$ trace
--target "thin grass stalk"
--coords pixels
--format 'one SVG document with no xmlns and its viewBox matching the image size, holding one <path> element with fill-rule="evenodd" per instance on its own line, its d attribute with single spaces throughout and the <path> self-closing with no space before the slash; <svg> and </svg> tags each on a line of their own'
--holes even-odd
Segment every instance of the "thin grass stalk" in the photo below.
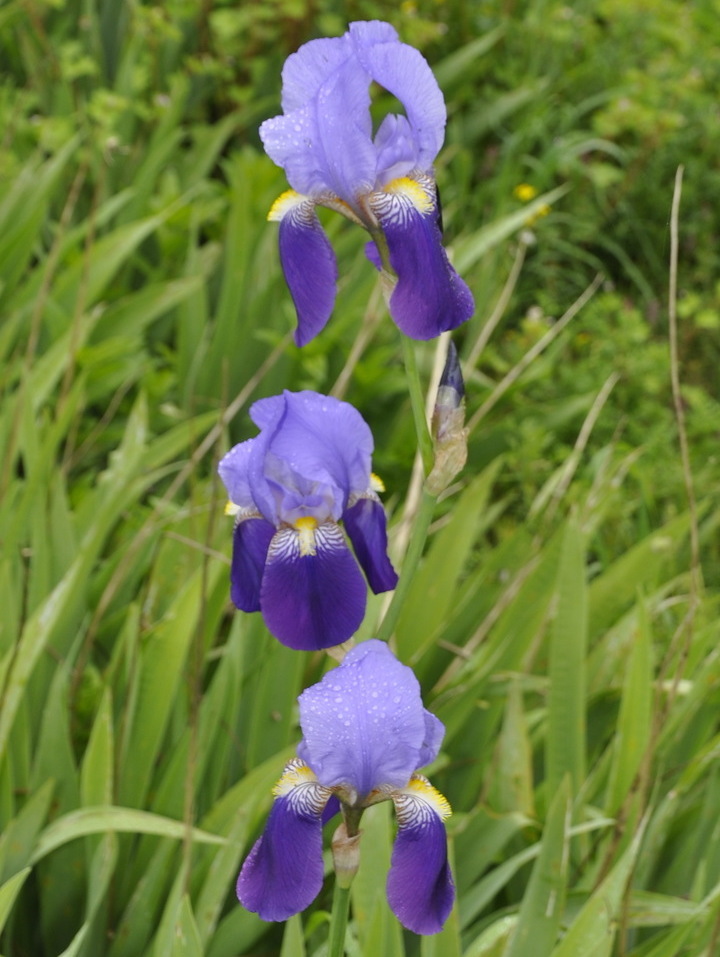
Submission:
<svg viewBox="0 0 720 957">
<path fill-rule="evenodd" d="M 378 283 L 373 290 L 364 314 L 361 328 L 354 341 L 346 361 L 338 377 L 329 394 L 341 400 L 344 396 L 353 373 L 368 344 L 370 343 L 382 315 L 382 311 L 379 307 L 381 296 L 381 287 Z"/>
<path fill-rule="evenodd" d="M 515 288 L 523 266 L 530 239 L 527 232 L 523 231 L 520 235 L 517 251 L 510 272 L 496 304 L 491 314 L 479 333 L 468 356 L 467 363 L 470 368 L 474 367 L 496 328 L 504 315 Z"/>
<path fill-rule="evenodd" d="M 671 238 L 668 316 L 669 322 L 670 371 L 674 410 L 677 425 L 683 476 L 690 515 L 691 563 L 690 575 L 691 591 L 691 608 L 694 615 L 698 603 L 702 585 L 697 508 L 690 459 L 686 425 L 680 382 L 677 319 L 677 282 L 679 239 L 679 212 L 684 168 L 681 164 L 677 169 L 672 203 L 670 228 Z"/>
<path fill-rule="evenodd" d="M 496 404 L 509 388 L 515 383 L 534 360 L 552 343 L 595 293 L 599 287 L 603 278 L 599 273 L 593 281 L 564 314 L 503 378 L 468 422 L 468 431 L 472 432 L 479 423 Z"/>
</svg>

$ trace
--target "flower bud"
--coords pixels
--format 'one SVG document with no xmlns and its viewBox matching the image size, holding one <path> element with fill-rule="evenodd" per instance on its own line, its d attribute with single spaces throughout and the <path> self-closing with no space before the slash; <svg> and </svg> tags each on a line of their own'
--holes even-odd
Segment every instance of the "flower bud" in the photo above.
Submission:
<svg viewBox="0 0 720 957">
<path fill-rule="evenodd" d="M 434 444 L 435 460 L 433 467 L 426 481 L 426 490 L 431 494 L 437 496 L 447 487 L 464 466 L 467 458 L 467 431 L 464 427 L 465 410 L 464 403 L 464 383 L 455 345 L 450 341 L 445 365 L 439 386 L 432 418 L 431 429 Z"/>
</svg>

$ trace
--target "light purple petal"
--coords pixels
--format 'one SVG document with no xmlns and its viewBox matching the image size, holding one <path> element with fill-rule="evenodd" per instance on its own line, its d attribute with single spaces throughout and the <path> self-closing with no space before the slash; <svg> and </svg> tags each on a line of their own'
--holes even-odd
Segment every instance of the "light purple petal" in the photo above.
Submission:
<svg viewBox="0 0 720 957">
<path fill-rule="evenodd" d="M 281 474 L 266 464 L 266 474 L 288 487 L 293 475 L 308 482 L 332 489 L 336 499 L 330 506 L 330 517 L 336 521 L 340 518 L 351 493 L 364 491 L 370 485 L 371 457 L 373 446 L 372 433 L 359 412 L 348 403 L 310 391 L 295 393 L 285 391 L 282 398 L 285 406 L 282 418 L 278 420 L 267 447 L 267 455 L 273 457 L 273 462 L 280 461 L 287 463 L 291 474 Z M 251 408 L 251 414 L 255 419 L 255 408 L 268 400 L 262 400 Z M 305 494 L 308 489 L 295 486 Z"/>
<path fill-rule="evenodd" d="M 260 429 L 260 433 L 254 440 L 247 464 L 247 480 L 256 506 L 263 516 L 276 527 L 279 523 L 277 495 L 265 476 L 265 462 L 268 446 L 273 436 L 281 425 L 286 411 L 286 404 L 283 396 L 273 396 L 255 402 L 250 409 L 250 417 Z"/>
<path fill-rule="evenodd" d="M 418 766 L 426 735 L 425 715 L 418 682 L 411 669 L 398 662 L 384 641 L 372 640 L 361 643 L 348 653 L 340 666 L 324 676 L 322 680 L 302 693 L 299 699 L 301 725 L 304 737 L 301 753 L 322 784 L 328 787 L 344 785 L 363 796 L 379 786 L 404 787 Z"/>
<path fill-rule="evenodd" d="M 286 412 L 286 403 L 284 394 L 261 398 L 251 405 L 249 412 L 250 418 L 262 431 L 275 429 Z"/>
<path fill-rule="evenodd" d="M 370 79 L 355 57 L 327 63 L 327 75 L 316 91 L 315 95 L 302 106 L 284 115 L 267 120 L 260 126 L 260 135 L 267 153 L 276 164 L 284 168 L 290 185 L 301 194 L 317 198 L 329 192 L 353 205 L 357 195 L 370 191 L 375 181 L 376 155 L 372 140 L 369 85 Z M 294 91 L 290 98 L 293 103 L 299 98 Z"/>
<path fill-rule="evenodd" d="M 397 98 L 404 105 L 418 150 L 418 168 L 424 172 L 428 172 L 442 145 L 446 120 L 446 111 L 442 93 L 426 60 L 416 49 L 397 40 L 397 34 L 386 29 L 390 25 L 372 21 L 351 23 L 349 33 L 358 59 L 364 69 L 374 80 Z"/>
<path fill-rule="evenodd" d="M 357 558 L 365 574 L 372 591 L 376 594 L 394 589 L 399 579 L 387 554 L 387 543 L 386 516 L 380 500 L 364 496 L 344 512 L 343 517 L 346 532 L 351 542 Z"/>
<path fill-rule="evenodd" d="M 260 595 L 260 587 L 269 546 L 275 531 L 274 527 L 263 518 L 249 518 L 238 521 L 234 529 L 232 559 L 230 576 L 231 582 L 231 599 L 238 608 L 246 612 L 255 612 L 261 610 Z"/>
<path fill-rule="evenodd" d="M 252 419 L 261 429 L 248 459 L 247 479 L 256 507 L 277 528 L 283 523 L 292 525 L 301 517 L 312 516 L 320 523 L 339 520 L 351 494 L 363 492 L 369 485 L 373 442 L 371 432 L 360 414 L 348 403 L 309 391 L 297 393 L 286 392 L 282 395 L 266 398 L 254 403 L 250 411 Z"/>
<path fill-rule="evenodd" d="M 347 36 L 331 38 L 321 38 L 305 43 L 285 61 L 282 72 L 282 105 L 283 113 L 287 114 L 306 105 L 317 95 L 328 76 L 338 69 L 353 53 L 351 44 Z"/>
<path fill-rule="evenodd" d="M 261 610 L 268 629 L 282 643 L 297 650 L 315 650 L 327 648 L 344 642 L 359 628 L 364 616 L 366 600 L 366 584 L 338 526 L 328 522 L 315 530 L 314 554 L 302 554 L 303 547 L 299 532 L 286 527 L 277 533 L 271 543 L 261 587 Z"/>
<path fill-rule="evenodd" d="M 384 184 L 391 180 L 406 176 L 420 167 L 420 156 L 418 146 L 407 118 L 401 115 L 390 114 L 385 117 L 378 130 L 374 142 L 377 152 L 377 180 L 379 184 Z"/>
<path fill-rule="evenodd" d="M 442 244 L 442 237 L 436 222 L 437 206 L 426 212 L 420 211 L 409 196 L 401 193 L 386 193 L 375 208 L 388 245 L 391 265 L 399 280 L 391 296 L 389 306 L 392 318 L 404 333 L 414 339 L 427 340 L 456 327 L 468 319 L 474 311 L 474 301 L 469 289 L 450 264 Z"/>
<path fill-rule="evenodd" d="M 447 839 L 442 819 L 430 801 L 407 794 L 394 797 L 399 825 L 387 880 L 387 896 L 390 907 L 400 922 L 414 933 L 426 935 L 439 932 L 452 909 L 455 895 L 455 889 L 447 858 Z"/>
<path fill-rule="evenodd" d="M 237 896 L 244 907 L 268 921 L 283 921 L 309 906 L 321 890 L 323 878 L 321 809 L 318 802 L 318 789 L 308 785 L 300 785 L 274 802 L 263 834 L 255 844 L 243 865 L 237 883 Z"/>
<path fill-rule="evenodd" d="M 434 761 L 438 754 L 445 734 L 445 728 L 441 721 L 432 713 L 426 710 L 424 711 L 425 727 L 425 738 L 419 754 L 418 763 L 418 768 L 422 768 Z"/>
<path fill-rule="evenodd" d="M 334 306 L 338 271 L 334 252 L 309 200 L 291 207 L 281 220 L 279 227 L 279 249 L 282 268 L 296 309 L 298 325 L 294 335 L 296 346 L 304 346 L 322 330 L 330 317 Z"/>
<path fill-rule="evenodd" d="M 218 465 L 218 472 L 225 486 L 230 500 L 236 505 L 243 509 L 255 507 L 248 476 L 248 471 L 250 456 L 255 439 L 250 439 L 235 446 L 223 456 Z"/>
<path fill-rule="evenodd" d="M 347 36 L 351 37 L 356 54 L 359 46 L 369 47 L 373 44 L 386 43 L 399 43 L 399 38 L 396 29 L 388 22 L 377 20 L 370 21 L 356 21 L 349 24 Z"/>
</svg>

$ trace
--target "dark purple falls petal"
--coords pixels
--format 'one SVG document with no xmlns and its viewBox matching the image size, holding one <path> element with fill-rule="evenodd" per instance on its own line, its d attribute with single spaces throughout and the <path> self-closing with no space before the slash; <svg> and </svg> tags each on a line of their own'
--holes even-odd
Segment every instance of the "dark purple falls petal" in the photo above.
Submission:
<svg viewBox="0 0 720 957">
<path fill-rule="evenodd" d="M 382 504 L 375 498 L 361 498 L 343 513 L 343 521 L 357 558 L 372 590 L 376 594 L 394 589 L 399 579 L 387 554 L 387 540 L 386 517 Z"/>
<path fill-rule="evenodd" d="M 309 798 L 309 788 L 301 786 L 274 801 L 263 835 L 258 839 L 244 863 L 237 882 L 237 897 L 246 909 L 256 913 L 265 921 L 283 921 L 307 908 L 319 893 L 323 879 L 322 842 L 322 816 Z"/>
<path fill-rule="evenodd" d="M 299 532 L 293 528 L 285 528 L 276 533 L 271 544 L 262 582 L 260 599 L 263 616 L 269 631 L 282 643 L 297 650 L 320 650 L 342 643 L 352 636 L 362 622 L 365 611 L 367 587 L 357 563 L 349 550 L 339 527 L 331 521 L 317 527 L 312 534 L 314 542 L 311 550 L 304 544 Z"/>
<path fill-rule="evenodd" d="M 391 316 L 401 330 L 412 339 L 428 340 L 458 326 L 470 318 L 474 310 L 474 301 L 470 290 L 451 265 L 442 244 L 442 237 L 436 221 L 437 215 L 436 206 L 423 213 L 416 207 L 412 199 L 401 193 L 385 194 L 384 201 L 375 210 L 387 241 L 391 265 L 398 278 L 397 284 L 391 296 L 389 306 Z"/>
<path fill-rule="evenodd" d="M 403 792 L 394 797 L 399 826 L 393 850 L 387 881 L 387 896 L 390 907 L 403 926 L 417 934 L 429 935 L 440 931 L 452 908 L 455 896 L 454 884 L 447 858 L 447 840 L 444 825 L 431 800 Z M 435 796 L 440 797 L 428 784 L 427 789 Z"/>
<path fill-rule="evenodd" d="M 292 206 L 281 219 L 279 229 L 279 253 L 284 274 L 296 309 L 298 324 L 295 334 L 295 345 L 303 346 L 313 339 L 325 326 L 333 310 L 338 272 L 335 254 L 309 200 Z"/>
<path fill-rule="evenodd" d="M 261 610 L 260 595 L 260 588 L 268 550 L 271 541 L 275 533 L 275 527 L 263 518 L 250 518 L 238 520 L 234 530 L 231 570 L 230 574 L 231 584 L 231 599 L 238 608 L 246 612 L 255 612 Z"/>
</svg>

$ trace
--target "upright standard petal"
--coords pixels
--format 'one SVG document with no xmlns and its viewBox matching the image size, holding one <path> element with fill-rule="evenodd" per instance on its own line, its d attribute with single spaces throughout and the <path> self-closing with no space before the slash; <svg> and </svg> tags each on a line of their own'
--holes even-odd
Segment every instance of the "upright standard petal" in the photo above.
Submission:
<svg viewBox="0 0 720 957">
<path fill-rule="evenodd" d="M 355 57 L 329 63 L 327 75 L 312 97 L 306 100 L 303 106 L 264 122 L 260 128 L 260 135 L 267 153 L 276 164 L 284 168 L 290 185 L 299 193 L 317 199 L 326 193 L 331 193 L 353 206 L 357 195 L 370 191 L 374 185 L 376 168 L 375 149 L 372 142 L 372 125 L 370 113 L 370 78 Z"/>
<path fill-rule="evenodd" d="M 266 446 L 266 454 L 287 464 L 292 475 L 301 477 L 308 482 L 331 488 L 335 497 L 330 510 L 330 517 L 336 521 L 340 518 L 351 493 L 365 491 L 370 483 L 373 440 L 371 431 L 358 411 L 348 403 L 310 391 L 295 393 L 284 391 L 282 398 L 284 408 L 282 418 L 278 420 Z M 261 400 L 251 408 L 251 414 L 255 420 L 256 410 L 263 414 L 264 404 L 274 400 Z M 265 475 L 274 478 L 272 461 L 265 466 Z"/>
<path fill-rule="evenodd" d="M 431 712 L 425 709 L 424 713 L 425 727 L 425 737 L 420 751 L 418 763 L 418 768 L 424 767 L 436 759 L 445 734 L 445 728 L 442 722 Z"/>
<path fill-rule="evenodd" d="M 474 310 L 474 300 L 467 286 L 450 264 L 442 244 L 442 238 L 437 223 L 437 206 L 430 192 L 432 188 L 408 179 L 397 181 L 387 192 L 373 194 L 373 209 L 381 226 L 388 246 L 390 262 L 398 280 L 389 302 L 391 316 L 402 331 L 412 339 L 427 340 L 456 327 L 471 317 Z"/>
<path fill-rule="evenodd" d="M 248 472 L 250 459 L 255 439 L 250 439 L 235 446 L 223 456 L 218 465 L 218 472 L 227 491 L 230 501 L 241 509 L 250 509 L 256 507 L 250 484 Z"/>
<path fill-rule="evenodd" d="M 295 306 L 298 324 L 294 337 L 296 345 L 303 346 L 313 339 L 325 326 L 332 312 L 335 300 L 338 273 L 336 259 L 330 243 L 315 213 L 312 201 L 289 190 L 279 198 L 271 209 L 268 219 L 279 220 L 279 250 L 282 269 Z"/>
<path fill-rule="evenodd" d="M 385 512 L 381 503 L 378 499 L 366 496 L 359 499 L 344 512 L 343 521 L 357 558 L 372 590 L 376 594 L 394 589 L 399 579 L 387 554 L 387 533 Z"/>
<path fill-rule="evenodd" d="M 440 931 L 452 908 L 455 896 L 455 889 L 447 858 L 447 840 L 443 821 L 451 813 L 447 801 L 421 775 L 416 775 L 405 790 L 393 796 L 398 822 L 398 831 L 393 850 L 387 882 L 388 903 L 399 921 L 408 929 L 418 934 L 429 935 Z"/>
<path fill-rule="evenodd" d="M 376 134 L 374 142 L 377 153 L 377 180 L 379 184 L 384 184 L 392 180 L 407 176 L 419 167 L 420 153 L 411 127 L 406 117 L 401 115 L 389 114 L 382 122 Z"/>
<path fill-rule="evenodd" d="M 307 42 L 287 58 L 282 70 L 282 110 L 287 114 L 306 105 L 316 97 L 329 75 L 336 71 L 353 54 L 352 47 L 347 36 L 328 38 L 321 38 Z"/>
<path fill-rule="evenodd" d="M 349 33 L 358 60 L 373 80 L 396 97 L 405 108 L 418 150 L 418 169 L 428 173 L 443 143 L 446 118 L 446 110 L 442 93 L 427 61 L 416 49 L 399 41 L 394 30 L 387 24 L 376 21 L 350 23 Z"/>
<path fill-rule="evenodd" d="M 366 601 L 366 586 L 357 564 L 350 552 L 338 526 L 329 522 L 314 528 L 309 524 L 300 530 L 285 528 L 276 533 L 270 545 L 261 587 L 260 601 L 263 617 L 270 632 L 282 643 L 297 650 L 318 650 L 338 645 L 350 638 L 363 621 Z"/>
<path fill-rule="evenodd" d="M 372 640 L 361 643 L 349 652 L 339 667 L 326 674 L 320 682 L 304 691 L 299 698 L 300 718 L 304 739 L 298 752 L 313 770 L 322 784 L 328 787 L 343 786 L 362 798 L 378 787 L 402 788 L 419 765 L 419 757 L 426 737 L 425 714 L 421 699 L 419 684 L 411 669 L 398 661 L 384 642 Z"/>
<path fill-rule="evenodd" d="M 296 759 L 288 765 L 276 789 L 277 797 L 272 807 L 264 832 L 254 846 L 244 863 L 237 882 L 237 896 L 243 906 L 268 921 L 283 921 L 308 907 L 321 890 L 323 878 L 322 843 L 322 815 L 330 794 L 314 780 L 314 776 Z"/>
<path fill-rule="evenodd" d="M 260 588 L 269 546 L 275 532 L 274 527 L 262 517 L 240 518 L 234 529 L 231 569 L 231 599 L 237 608 L 249 613 L 259 611 L 261 607 L 260 598 Z"/>
</svg>

